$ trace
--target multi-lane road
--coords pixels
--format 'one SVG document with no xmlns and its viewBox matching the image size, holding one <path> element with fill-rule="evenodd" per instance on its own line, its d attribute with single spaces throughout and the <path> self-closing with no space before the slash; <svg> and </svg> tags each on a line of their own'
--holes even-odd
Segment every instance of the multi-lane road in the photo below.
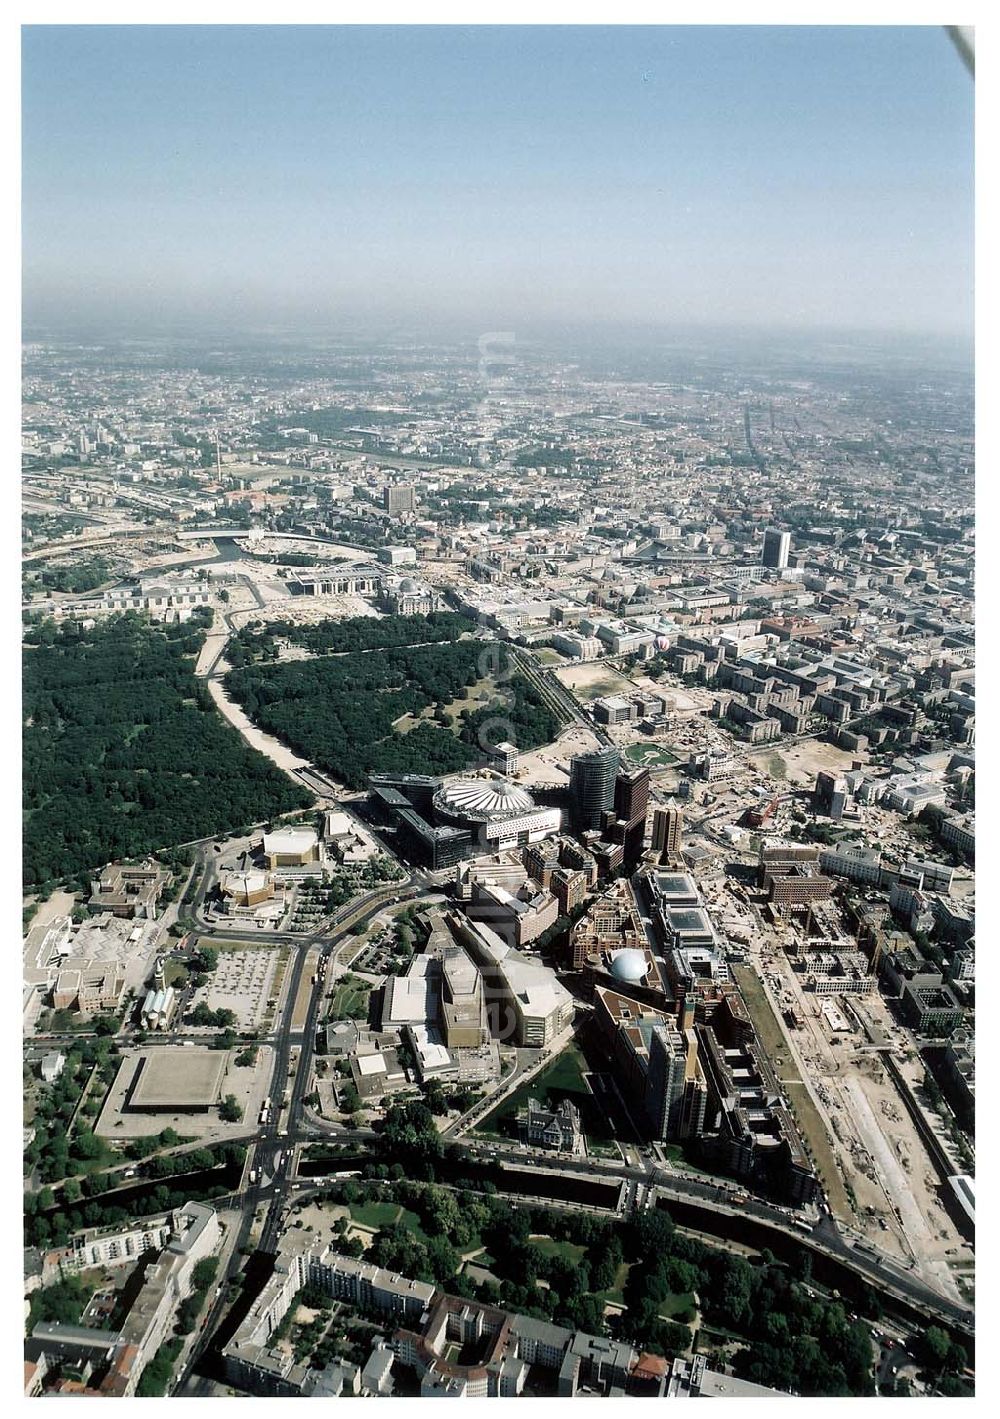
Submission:
<svg viewBox="0 0 1000 1419">
<path fill-rule="evenodd" d="M 509 653 L 518 670 L 536 689 L 546 706 L 564 723 L 575 723 L 585 728 L 606 746 L 613 747 L 614 742 L 606 729 L 595 721 L 586 713 L 570 690 L 548 669 L 543 667 L 527 652 L 511 645 Z"/>
<path fill-rule="evenodd" d="M 296 1142 L 311 1135 L 316 1126 L 304 1117 L 303 1102 L 309 1086 L 315 1042 L 331 958 L 347 935 L 393 902 L 418 896 L 423 890 L 422 882 L 396 882 L 389 884 L 340 909 L 321 929 L 304 936 L 259 932 L 247 936 L 248 941 L 283 940 L 294 942 L 295 954 L 285 978 L 275 1031 L 269 1039 L 273 1052 L 273 1066 L 266 1097 L 268 1102 L 268 1120 L 259 1126 L 248 1154 L 244 1175 L 248 1180 L 233 1201 L 242 1214 L 238 1237 L 231 1255 L 227 1279 L 235 1277 L 242 1265 L 242 1250 L 248 1246 L 262 1204 L 268 1209 L 254 1248 L 263 1253 L 275 1252 L 292 1185 L 292 1165 Z M 199 1389 L 193 1373 L 229 1302 L 224 1284 L 201 1327 L 201 1340 L 194 1346 L 173 1392 L 190 1395 Z M 309 956 L 319 947 L 319 956 L 304 1023 L 295 1025 L 296 1008 Z M 227 939 L 243 939 L 240 934 L 226 931 Z M 202 883 L 210 876 L 211 861 L 207 863 Z M 294 1078 L 291 1073 L 293 1051 L 297 1055 Z"/>
</svg>

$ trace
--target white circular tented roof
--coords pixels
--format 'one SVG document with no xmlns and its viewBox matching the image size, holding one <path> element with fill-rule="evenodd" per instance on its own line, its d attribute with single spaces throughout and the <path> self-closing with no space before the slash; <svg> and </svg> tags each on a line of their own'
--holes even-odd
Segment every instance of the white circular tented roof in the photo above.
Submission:
<svg viewBox="0 0 1000 1419">
<path fill-rule="evenodd" d="M 482 778 L 457 781 L 442 788 L 435 794 L 434 803 L 438 810 L 451 816 L 480 820 L 487 820 L 495 817 L 529 811 L 535 806 L 531 795 L 522 788 L 502 778 Z"/>
</svg>

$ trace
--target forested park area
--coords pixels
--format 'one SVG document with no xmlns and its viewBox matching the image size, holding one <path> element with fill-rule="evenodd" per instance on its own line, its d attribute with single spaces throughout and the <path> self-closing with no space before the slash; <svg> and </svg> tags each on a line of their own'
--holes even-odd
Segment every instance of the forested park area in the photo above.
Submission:
<svg viewBox="0 0 1000 1419">
<path fill-rule="evenodd" d="M 311 796 L 288 779 L 223 720 L 192 669 L 204 638 L 205 618 L 197 614 L 187 624 L 151 625 L 130 612 L 85 629 L 77 623 L 43 624 L 28 630 L 23 658 L 23 877 L 26 885 L 37 888 L 84 873 L 117 858 L 132 858 L 204 837 L 226 833 L 312 803 Z"/>
<path fill-rule="evenodd" d="M 305 649 L 316 655 L 354 652 L 440 642 L 452 642 L 476 629 L 476 622 L 464 615 L 452 611 L 380 618 L 361 616 L 338 620 L 327 618 L 315 624 L 298 624 L 286 621 L 272 621 L 263 626 L 253 623 L 237 631 L 227 647 L 226 659 L 235 668 L 258 661 L 277 660 L 279 639 Z"/>
<path fill-rule="evenodd" d="M 279 664 L 264 660 L 231 669 L 225 679 L 226 690 L 258 725 L 352 789 L 364 786 L 371 771 L 441 774 L 459 771 L 483 761 L 481 735 L 492 745 L 507 738 L 523 750 L 551 741 L 560 725 L 526 680 L 510 673 L 504 654 L 491 644 L 486 657 L 500 694 L 478 709 L 464 708 L 455 720 L 445 707 L 483 679 L 483 641 L 449 639 L 427 644 L 429 628 L 451 631 L 462 616 L 442 624 L 441 618 L 416 616 L 377 622 L 364 618 L 312 628 L 295 628 L 295 643 L 301 643 L 300 631 L 322 631 L 323 655 Z M 375 637 L 403 624 L 416 644 L 384 644 L 376 654 L 368 653 Z M 434 705 L 434 721 L 424 720 L 404 733 L 394 727 L 405 715 L 416 716 Z M 356 649 L 359 637 L 368 639 L 367 649 Z"/>
</svg>

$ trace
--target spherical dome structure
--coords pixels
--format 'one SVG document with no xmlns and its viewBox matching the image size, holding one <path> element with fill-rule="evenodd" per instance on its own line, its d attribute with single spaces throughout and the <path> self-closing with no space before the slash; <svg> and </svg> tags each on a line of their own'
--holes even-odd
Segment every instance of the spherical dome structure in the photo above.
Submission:
<svg viewBox="0 0 1000 1419">
<path fill-rule="evenodd" d="M 419 589 L 413 578 L 405 577 L 400 581 L 400 591 L 406 593 L 411 593 L 415 592 Z"/>
<path fill-rule="evenodd" d="M 617 951 L 612 959 L 610 969 L 612 976 L 623 983 L 638 984 L 644 979 L 647 973 L 647 964 L 645 954 L 642 950 L 635 948 L 628 948 Z"/>
<path fill-rule="evenodd" d="M 531 795 L 522 788 L 505 779 L 492 777 L 460 780 L 444 786 L 434 796 L 434 809 L 441 818 L 462 823 L 483 823 L 495 818 L 532 810 L 535 805 Z"/>
</svg>

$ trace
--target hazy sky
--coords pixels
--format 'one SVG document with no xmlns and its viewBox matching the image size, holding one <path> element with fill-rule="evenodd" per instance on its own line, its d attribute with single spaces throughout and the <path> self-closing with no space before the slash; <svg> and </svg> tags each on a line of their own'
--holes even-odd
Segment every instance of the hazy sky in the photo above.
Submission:
<svg viewBox="0 0 1000 1419">
<path fill-rule="evenodd" d="M 822 325 L 966 333 L 972 322 L 973 84 L 940 28 L 588 27 L 80 27 L 27 28 L 23 48 L 23 208 L 25 321 L 205 319 L 213 323 L 457 319 L 496 329 L 536 320 Z"/>
</svg>

